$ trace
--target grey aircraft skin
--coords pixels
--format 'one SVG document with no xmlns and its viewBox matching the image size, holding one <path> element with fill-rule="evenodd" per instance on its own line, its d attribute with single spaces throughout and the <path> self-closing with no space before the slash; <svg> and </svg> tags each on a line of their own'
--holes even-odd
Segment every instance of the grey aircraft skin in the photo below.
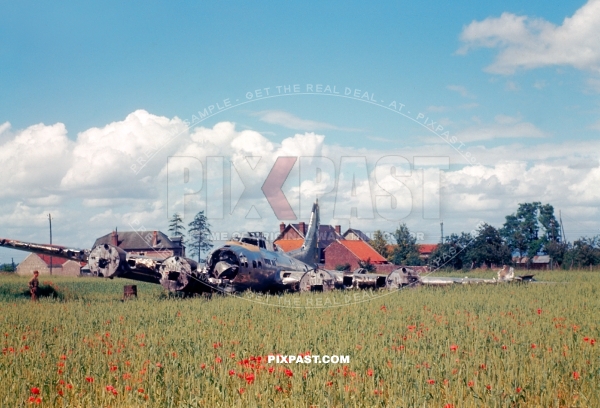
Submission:
<svg viewBox="0 0 600 408">
<path fill-rule="evenodd" d="M 160 284 L 171 292 L 201 293 L 218 291 L 228 293 L 242 292 L 249 290 L 257 292 L 308 291 L 326 291 L 336 288 L 344 289 L 348 288 L 375 289 L 379 288 L 398 289 L 406 286 L 423 285 L 443 286 L 451 284 L 494 283 L 516 281 L 530 281 L 532 276 L 515 277 L 513 268 L 504 267 L 498 274 L 498 279 L 481 279 L 422 276 L 407 267 L 400 267 L 388 274 L 367 273 L 363 270 L 348 272 L 331 271 L 319 268 L 317 263 L 318 254 L 319 206 L 317 201 L 313 205 L 305 240 L 301 248 L 286 253 L 274 243 L 268 240 L 259 232 L 249 232 L 209 253 L 204 268 L 192 259 L 179 256 L 173 256 L 162 259 L 130 254 L 118 247 L 108 244 L 101 244 L 88 251 L 0 238 L 0 246 L 88 263 L 92 275 L 111 279 L 117 277 Z"/>
</svg>

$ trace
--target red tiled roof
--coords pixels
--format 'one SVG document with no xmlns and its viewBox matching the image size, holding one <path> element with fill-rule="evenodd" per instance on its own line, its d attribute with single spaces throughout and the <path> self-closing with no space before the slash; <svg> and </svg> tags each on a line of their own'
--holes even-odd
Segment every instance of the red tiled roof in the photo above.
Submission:
<svg viewBox="0 0 600 408">
<path fill-rule="evenodd" d="M 387 260 L 383 257 L 376 251 L 367 243 L 363 241 L 359 240 L 337 240 L 349 250 L 363 262 L 369 259 L 371 263 L 375 264 L 380 263 L 387 263 Z"/>
<path fill-rule="evenodd" d="M 63 265 L 68 259 L 57 257 L 52 257 L 52 266 L 56 266 Z M 50 257 L 49 255 L 39 254 L 35 254 L 46 263 L 46 265 L 50 266 Z"/>
<path fill-rule="evenodd" d="M 432 253 L 437 247 L 437 244 L 418 244 L 419 253 L 424 254 L 428 253 Z"/>
<path fill-rule="evenodd" d="M 304 241 L 303 239 L 282 239 L 274 242 L 286 252 L 292 251 L 293 250 L 298 249 L 303 245 Z"/>
</svg>

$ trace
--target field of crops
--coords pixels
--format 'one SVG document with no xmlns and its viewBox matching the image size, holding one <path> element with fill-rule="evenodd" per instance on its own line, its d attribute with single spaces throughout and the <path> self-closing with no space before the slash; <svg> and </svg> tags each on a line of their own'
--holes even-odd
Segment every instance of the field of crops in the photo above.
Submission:
<svg viewBox="0 0 600 408">
<path fill-rule="evenodd" d="M 600 272 L 546 272 L 540 277 L 555 284 L 462 286 L 446 288 L 420 288 L 391 293 L 340 292 L 324 294 L 296 294 L 260 300 L 218 296 L 181 299 L 165 295 L 159 286 L 137 282 L 139 299 L 121 302 L 125 280 L 110 281 L 91 278 L 40 278 L 48 293 L 57 294 L 34 304 L 24 296 L 27 279 L 6 275 L 0 276 L 0 334 L 2 341 L 0 360 L 0 406 L 167 407 L 190 406 L 321 406 L 349 407 L 378 406 L 419 407 L 600 407 L 600 298 Z M 350 364 L 267 364 L 266 357 L 272 353 L 287 355 L 349 355 Z M 329 307 L 307 309 L 306 305 L 324 304 Z"/>
</svg>

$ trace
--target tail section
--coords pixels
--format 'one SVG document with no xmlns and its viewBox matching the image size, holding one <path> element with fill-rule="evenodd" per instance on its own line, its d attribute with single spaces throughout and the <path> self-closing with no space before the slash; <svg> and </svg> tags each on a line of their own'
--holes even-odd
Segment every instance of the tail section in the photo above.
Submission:
<svg viewBox="0 0 600 408">
<path fill-rule="evenodd" d="M 312 266 L 316 265 L 319 261 L 319 247 L 318 249 L 320 220 L 318 200 L 313 205 L 311 215 L 304 242 L 301 248 L 290 252 L 287 254 L 298 260 Z"/>
</svg>

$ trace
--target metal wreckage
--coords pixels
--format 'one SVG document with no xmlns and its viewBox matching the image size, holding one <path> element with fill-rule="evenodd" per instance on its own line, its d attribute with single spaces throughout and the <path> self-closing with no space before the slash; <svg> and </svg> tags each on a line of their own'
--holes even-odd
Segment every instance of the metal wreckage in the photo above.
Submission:
<svg viewBox="0 0 600 408">
<path fill-rule="evenodd" d="M 289 252 L 285 252 L 259 232 L 249 232 L 212 251 L 207 258 L 204 267 L 188 257 L 176 256 L 160 259 L 128 253 L 117 246 L 105 243 L 88 250 L 73 249 L 0 238 L 0 246 L 88 263 L 91 275 L 111 279 L 117 277 L 159 284 L 171 292 L 196 293 L 216 292 L 237 293 L 249 290 L 257 292 L 283 292 L 328 291 L 334 289 L 383 289 L 394 290 L 409 286 L 428 285 L 437 286 L 478 283 L 496 284 L 501 282 L 532 281 L 533 275 L 515 276 L 513 268 L 504 267 L 498 274 L 498 279 L 455 278 L 424 276 L 409 267 L 400 267 L 388 274 L 368 273 L 362 268 L 351 272 L 342 272 L 323 269 L 317 266 L 318 255 L 319 206 L 317 202 L 313 206 L 305 240 L 301 248 Z"/>
</svg>

